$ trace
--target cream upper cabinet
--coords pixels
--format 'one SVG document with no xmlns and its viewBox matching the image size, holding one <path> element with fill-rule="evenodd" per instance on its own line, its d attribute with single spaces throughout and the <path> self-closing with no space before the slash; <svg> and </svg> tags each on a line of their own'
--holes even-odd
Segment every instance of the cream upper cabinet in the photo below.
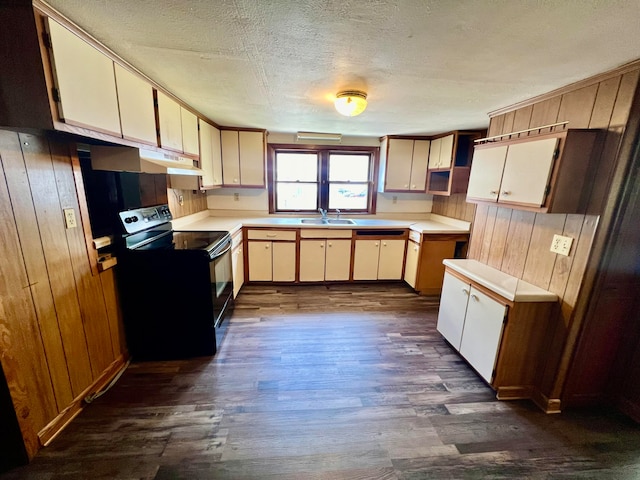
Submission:
<svg viewBox="0 0 640 480">
<path fill-rule="evenodd" d="M 390 138 L 385 138 L 382 143 L 381 166 L 381 183 L 384 187 L 384 191 L 417 191 L 424 192 L 426 189 L 427 167 L 429 155 L 430 140 Z"/>
<path fill-rule="evenodd" d="M 440 161 L 440 155 L 442 143 L 442 137 L 431 140 L 430 149 L 428 163 L 428 169 L 434 169 L 438 168 L 438 165 Z"/>
<path fill-rule="evenodd" d="M 157 145 L 157 139 L 155 115 L 153 100 L 153 87 L 142 78 L 119 65 L 115 63 L 115 71 L 120 118 L 123 137 L 127 139 Z"/>
<path fill-rule="evenodd" d="M 470 175 L 467 193 L 468 198 L 482 199 L 489 201 L 497 201 L 507 152 L 507 146 L 498 146 L 500 147 L 476 149 L 473 158 L 473 165 Z"/>
<path fill-rule="evenodd" d="M 429 155 L 428 169 L 446 169 L 451 167 L 454 147 L 455 134 L 452 134 L 432 140 Z"/>
<path fill-rule="evenodd" d="M 181 106 L 180 108 L 181 114 L 182 144 L 183 152 L 187 154 L 196 155 L 200 154 L 199 144 L 198 123 L 198 117 L 194 114 Z"/>
<path fill-rule="evenodd" d="M 215 127 L 200 119 L 199 122 L 200 148 L 200 164 L 203 171 L 202 180 L 202 188 L 208 188 L 222 185 L 222 166 L 220 146 L 220 131 Z"/>
<path fill-rule="evenodd" d="M 182 125 L 181 106 L 174 100 L 159 90 L 157 93 L 158 111 L 160 139 L 160 147 L 172 150 L 179 152 L 183 152 L 182 135 Z"/>
<path fill-rule="evenodd" d="M 223 174 L 223 185 L 229 186 L 265 187 L 265 139 L 264 132 L 228 130 L 221 130 L 221 143 Z"/>
<path fill-rule="evenodd" d="M 57 102 L 60 120 L 66 123 L 83 127 L 121 137 L 120 120 L 113 61 L 109 58 L 52 19 L 47 19 L 48 30 L 51 43 L 54 80 L 57 91 Z"/>
</svg>

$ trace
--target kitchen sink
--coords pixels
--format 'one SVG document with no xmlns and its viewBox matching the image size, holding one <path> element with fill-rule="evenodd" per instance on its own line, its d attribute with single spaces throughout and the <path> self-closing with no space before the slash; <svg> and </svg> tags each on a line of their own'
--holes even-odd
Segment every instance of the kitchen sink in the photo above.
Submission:
<svg viewBox="0 0 640 480">
<path fill-rule="evenodd" d="M 304 218 L 299 221 L 304 224 L 322 225 L 328 223 L 324 220 L 320 218 Z"/>
<path fill-rule="evenodd" d="M 338 225 L 355 225 L 355 221 L 354 221 L 350 219 L 327 219 L 327 223 L 329 224 Z"/>
</svg>

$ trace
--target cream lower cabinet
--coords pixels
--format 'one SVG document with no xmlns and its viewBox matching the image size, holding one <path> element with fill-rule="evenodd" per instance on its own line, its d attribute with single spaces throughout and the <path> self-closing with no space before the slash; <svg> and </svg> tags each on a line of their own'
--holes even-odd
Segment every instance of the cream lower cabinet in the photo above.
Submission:
<svg viewBox="0 0 640 480">
<path fill-rule="evenodd" d="M 420 253 L 419 234 L 417 234 L 418 242 L 415 241 L 410 237 L 417 232 L 411 232 L 409 241 L 407 243 L 405 266 L 404 279 L 411 287 L 415 289 L 417 285 L 418 268 L 420 257 Z"/>
<path fill-rule="evenodd" d="M 312 230 L 302 229 L 300 233 L 300 265 L 299 280 L 303 282 L 324 281 L 348 281 L 350 277 L 352 230 Z"/>
<path fill-rule="evenodd" d="M 235 299 L 244 283 L 244 260 L 243 237 L 241 230 L 232 236 L 232 264 L 233 286 L 233 295 Z"/>
<path fill-rule="evenodd" d="M 296 232 L 284 230 L 251 230 L 247 230 L 248 265 L 249 281 L 262 281 L 293 282 L 296 278 Z"/>
<path fill-rule="evenodd" d="M 353 280 L 401 280 L 402 276 L 406 241 L 397 239 L 372 239 L 370 240 L 355 240 L 355 247 L 353 273 Z"/>
</svg>

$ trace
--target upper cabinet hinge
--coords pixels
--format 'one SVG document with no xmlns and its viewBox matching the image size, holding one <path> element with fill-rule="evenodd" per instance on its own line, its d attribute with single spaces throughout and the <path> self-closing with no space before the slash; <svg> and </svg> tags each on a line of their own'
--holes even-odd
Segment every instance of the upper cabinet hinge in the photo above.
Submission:
<svg viewBox="0 0 640 480">
<path fill-rule="evenodd" d="M 54 102 L 60 102 L 60 99 L 59 92 L 57 88 L 53 87 L 52 90 L 52 98 Z"/>
<path fill-rule="evenodd" d="M 554 151 L 553 156 L 553 160 L 555 160 L 559 157 L 560 151 L 560 149 L 558 148 Z"/>
<path fill-rule="evenodd" d="M 50 37 L 48 33 L 47 32 L 43 32 L 42 34 L 42 38 L 44 46 L 50 49 L 52 48 L 51 43 Z"/>
</svg>

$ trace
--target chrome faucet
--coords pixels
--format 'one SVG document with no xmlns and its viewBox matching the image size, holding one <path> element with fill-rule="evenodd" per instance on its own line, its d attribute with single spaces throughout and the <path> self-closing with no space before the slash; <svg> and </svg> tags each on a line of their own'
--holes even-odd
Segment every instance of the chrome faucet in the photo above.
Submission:
<svg viewBox="0 0 640 480">
<path fill-rule="evenodd" d="M 341 213 L 340 209 L 337 209 L 336 207 L 336 216 L 337 214 L 336 219 L 338 220 L 340 219 L 340 215 Z"/>
<path fill-rule="evenodd" d="M 322 220 L 327 220 L 327 210 L 325 209 L 320 208 L 317 210 L 321 213 L 322 217 Z"/>
</svg>

